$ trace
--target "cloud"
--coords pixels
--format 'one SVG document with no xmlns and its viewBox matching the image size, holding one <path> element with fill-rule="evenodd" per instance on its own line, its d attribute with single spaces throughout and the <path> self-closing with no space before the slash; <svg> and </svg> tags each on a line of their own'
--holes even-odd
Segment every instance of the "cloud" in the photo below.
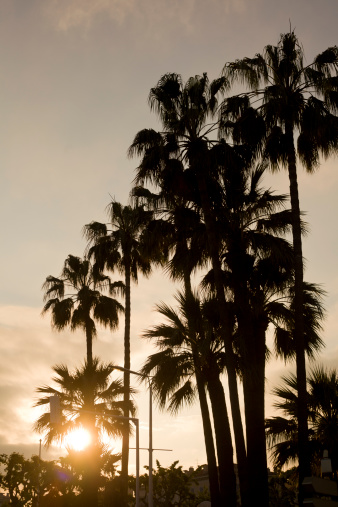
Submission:
<svg viewBox="0 0 338 507">
<path fill-rule="evenodd" d="M 47 4 L 46 11 L 49 16 L 58 30 L 65 31 L 80 26 L 86 29 L 90 29 L 95 21 L 100 16 L 107 16 L 113 21 L 119 25 L 124 24 L 127 19 L 131 17 L 135 17 L 144 21 L 147 20 L 147 24 L 155 26 L 160 22 L 166 21 L 182 24 L 189 30 L 193 30 L 194 23 L 192 22 L 196 15 L 201 17 L 200 13 L 205 7 L 209 10 L 217 10 L 224 14 L 231 12 L 235 12 L 240 13 L 246 10 L 246 0 L 210 0 L 208 4 L 197 0 L 148 0 L 52 0 Z"/>
<path fill-rule="evenodd" d="M 23 452 L 27 457 L 34 451 L 40 436 L 32 431 L 33 422 L 39 417 L 41 408 L 33 408 L 36 397 L 36 387 L 46 384 L 52 384 L 52 365 L 63 363 L 72 368 L 80 365 L 84 360 L 86 348 L 84 333 L 80 331 L 72 332 L 66 329 L 61 332 L 52 331 L 50 324 L 50 316 L 41 317 L 41 309 L 27 306 L 0 305 L 0 342 L 1 346 L 0 363 L 0 452 Z M 152 310 L 157 298 L 167 300 L 172 291 L 172 286 L 164 281 L 159 272 L 153 276 L 156 285 L 141 277 L 138 287 L 133 286 L 132 299 L 132 368 L 138 370 L 149 353 L 150 346 L 147 340 L 140 339 L 141 331 L 153 324 L 157 317 Z M 123 365 L 123 338 L 124 328 L 122 315 L 119 329 L 113 332 L 98 327 L 98 335 L 93 344 L 93 353 L 106 361 L 111 361 L 118 365 Z M 147 421 L 148 394 L 146 385 L 140 385 L 134 378 L 134 384 L 140 394 L 144 393 L 145 405 L 145 414 L 142 413 L 142 420 Z M 58 447 L 48 452 L 48 456 L 58 457 L 61 451 Z"/>
<path fill-rule="evenodd" d="M 121 24 L 135 7 L 135 0 L 61 0 L 52 0 L 48 5 L 47 10 L 47 14 L 52 17 L 58 30 L 64 31 L 77 26 L 83 26 L 88 29 L 99 14 L 107 14 L 116 22 Z"/>
<path fill-rule="evenodd" d="M 32 432 L 33 423 L 39 416 L 39 408 L 33 408 L 36 397 L 36 387 L 46 384 L 51 384 L 52 370 L 53 365 L 63 363 L 72 368 L 81 364 L 84 360 L 86 348 L 84 335 L 80 332 L 73 333 L 66 330 L 60 334 L 51 330 L 49 317 L 42 319 L 38 308 L 14 306 L 0 306 L 0 341 L 1 345 L 0 366 L 1 375 L 0 380 L 0 452 L 5 452 L 12 446 L 21 453 L 24 446 L 37 441 L 39 436 Z M 118 339 L 112 339 L 112 333 L 99 329 L 98 338 L 93 345 L 94 354 L 108 361 L 113 359 L 116 363 L 123 360 L 123 340 L 121 335 Z"/>
</svg>

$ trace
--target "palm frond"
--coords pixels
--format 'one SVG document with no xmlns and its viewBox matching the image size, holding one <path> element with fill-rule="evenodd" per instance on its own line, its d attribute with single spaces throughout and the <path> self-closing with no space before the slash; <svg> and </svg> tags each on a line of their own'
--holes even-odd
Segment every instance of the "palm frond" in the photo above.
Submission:
<svg viewBox="0 0 338 507">
<path fill-rule="evenodd" d="M 170 398 L 169 402 L 168 409 L 172 414 L 176 414 L 180 410 L 184 404 L 191 405 L 195 401 L 196 395 L 196 388 L 194 388 L 190 380 L 187 380 L 183 386 L 174 392 L 174 393 Z"/>
</svg>

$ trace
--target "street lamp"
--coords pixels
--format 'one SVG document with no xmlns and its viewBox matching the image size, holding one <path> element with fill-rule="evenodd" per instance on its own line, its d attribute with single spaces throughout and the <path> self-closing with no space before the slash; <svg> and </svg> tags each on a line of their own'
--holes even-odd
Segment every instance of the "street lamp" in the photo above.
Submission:
<svg viewBox="0 0 338 507">
<path fill-rule="evenodd" d="M 152 389 L 151 376 L 146 375 L 120 366 L 114 366 L 114 369 L 121 371 L 125 371 L 138 376 L 144 379 L 145 377 L 148 381 L 149 393 L 149 480 L 148 507 L 153 507 L 153 454 L 152 431 Z"/>
</svg>

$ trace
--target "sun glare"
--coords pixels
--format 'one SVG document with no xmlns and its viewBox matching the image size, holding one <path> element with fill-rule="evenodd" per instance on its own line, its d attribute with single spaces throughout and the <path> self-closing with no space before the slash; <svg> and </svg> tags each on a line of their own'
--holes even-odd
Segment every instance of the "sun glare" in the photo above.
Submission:
<svg viewBox="0 0 338 507">
<path fill-rule="evenodd" d="M 65 447 L 68 447 L 76 451 L 81 451 L 85 449 L 90 443 L 91 442 L 91 438 L 90 434 L 87 430 L 83 428 L 78 428 L 80 429 L 75 430 L 68 434 L 65 440 Z"/>
</svg>

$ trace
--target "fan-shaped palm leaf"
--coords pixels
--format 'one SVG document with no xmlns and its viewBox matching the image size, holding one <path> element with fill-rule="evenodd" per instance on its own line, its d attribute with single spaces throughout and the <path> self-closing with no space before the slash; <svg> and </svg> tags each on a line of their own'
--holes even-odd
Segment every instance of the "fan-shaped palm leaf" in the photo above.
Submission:
<svg viewBox="0 0 338 507">
<path fill-rule="evenodd" d="M 52 326 L 59 332 L 69 325 L 72 332 L 81 327 L 86 333 L 87 351 L 87 360 L 90 365 L 92 361 L 92 339 L 97 335 L 95 321 L 104 326 L 113 330 L 117 327 L 119 314 L 123 309 L 122 305 L 115 299 L 102 294 L 102 291 L 109 291 L 114 294 L 116 287 L 121 287 L 121 281 L 113 285 L 109 278 L 96 273 L 89 260 L 69 255 L 65 261 L 60 278 L 48 276 L 43 284 L 45 304 L 42 313 L 51 312 L 52 320 Z"/>
</svg>

